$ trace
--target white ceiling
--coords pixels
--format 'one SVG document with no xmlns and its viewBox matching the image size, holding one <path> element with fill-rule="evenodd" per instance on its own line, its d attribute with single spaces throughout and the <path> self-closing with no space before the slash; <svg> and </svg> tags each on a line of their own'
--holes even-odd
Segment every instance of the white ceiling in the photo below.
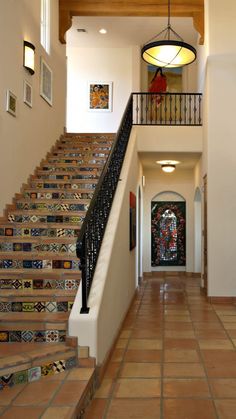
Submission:
<svg viewBox="0 0 236 419">
<path fill-rule="evenodd" d="M 141 161 L 144 168 L 145 169 L 160 169 L 160 165 L 156 163 L 156 161 L 161 160 L 175 160 L 180 162 L 176 167 L 179 169 L 193 169 L 200 158 L 201 157 L 201 153 L 193 153 L 163 152 L 140 152 L 139 155 Z"/>
<path fill-rule="evenodd" d="M 135 45 L 143 45 L 156 35 L 167 26 L 167 17 L 86 17 L 73 17 L 73 21 L 71 29 L 66 33 L 66 39 L 68 47 L 121 47 Z M 176 17 L 171 19 L 171 23 L 172 27 L 184 40 L 186 42 L 196 46 L 198 37 L 198 33 L 193 26 L 193 18 Z M 107 35 L 101 35 L 98 31 L 102 28 L 107 29 Z M 78 33 L 77 28 L 86 29 L 86 33 Z"/>
</svg>

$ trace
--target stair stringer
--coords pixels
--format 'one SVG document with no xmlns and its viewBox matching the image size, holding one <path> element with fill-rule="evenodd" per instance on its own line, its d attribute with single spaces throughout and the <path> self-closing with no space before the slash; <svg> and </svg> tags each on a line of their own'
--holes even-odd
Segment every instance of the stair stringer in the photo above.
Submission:
<svg viewBox="0 0 236 419">
<path fill-rule="evenodd" d="M 96 358 L 96 362 L 99 366 L 104 362 L 111 348 L 114 343 L 119 329 L 134 295 L 136 287 L 136 274 L 135 270 L 136 260 L 136 252 L 129 250 L 129 193 L 132 192 L 136 194 L 137 187 L 141 184 L 141 167 L 138 157 L 136 139 L 136 131 L 132 128 L 124 161 L 108 221 L 100 251 L 90 292 L 88 303 L 90 309 L 88 314 L 80 314 L 81 303 L 82 287 L 80 283 L 71 313 L 69 319 L 69 334 L 73 336 L 79 336 L 79 341 L 80 345 L 89 347 L 91 356 Z"/>
</svg>

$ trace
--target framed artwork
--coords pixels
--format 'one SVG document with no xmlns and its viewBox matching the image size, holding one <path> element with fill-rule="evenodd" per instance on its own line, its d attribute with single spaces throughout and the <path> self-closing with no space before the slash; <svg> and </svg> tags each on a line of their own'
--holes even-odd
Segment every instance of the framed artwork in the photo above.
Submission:
<svg viewBox="0 0 236 419">
<path fill-rule="evenodd" d="M 28 81 L 24 80 L 24 103 L 27 105 L 32 108 L 32 87 L 30 83 Z"/>
<path fill-rule="evenodd" d="M 162 68 L 163 75 L 166 77 L 167 86 L 167 90 L 166 91 L 170 93 L 181 93 L 182 91 L 182 68 Z M 149 87 L 157 69 L 157 67 L 150 65 L 147 66 L 148 74 L 148 87 Z"/>
<path fill-rule="evenodd" d="M 136 246 L 136 196 L 131 191 L 130 193 L 130 250 L 134 249 Z"/>
<path fill-rule="evenodd" d="M 103 82 L 97 81 L 99 82 L 89 82 L 88 85 L 88 107 L 89 111 L 102 112 L 111 112 L 112 110 L 112 95 L 113 83 L 111 82 Z"/>
<path fill-rule="evenodd" d="M 41 56 L 40 69 L 40 94 L 47 103 L 52 106 L 52 75 L 53 77 L 52 71 L 48 65 Z"/>
<path fill-rule="evenodd" d="M 16 117 L 17 98 L 10 90 L 7 90 L 6 97 L 6 111 L 11 114 L 11 115 Z"/>
</svg>

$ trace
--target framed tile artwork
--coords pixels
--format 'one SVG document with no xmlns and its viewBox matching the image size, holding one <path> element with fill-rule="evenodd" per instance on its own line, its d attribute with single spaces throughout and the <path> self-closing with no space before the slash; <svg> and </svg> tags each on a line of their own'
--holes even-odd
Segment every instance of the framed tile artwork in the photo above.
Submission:
<svg viewBox="0 0 236 419">
<path fill-rule="evenodd" d="M 32 87 L 30 83 L 28 81 L 24 80 L 24 91 L 23 89 L 24 94 L 23 99 L 25 104 L 32 108 Z"/>
<path fill-rule="evenodd" d="M 53 75 L 52 71 L 48 65 L 41 56 L 40 69 L 40 94 L 47 103 L 52 106 L 52 89 Z"/>
<path fill-rule="evenodd" d="M 11 115 L 16 117 L 17 101 L 17 97 L 8 89 L 6 93 L 6 111 L 11 114 Z"/>
</svg>

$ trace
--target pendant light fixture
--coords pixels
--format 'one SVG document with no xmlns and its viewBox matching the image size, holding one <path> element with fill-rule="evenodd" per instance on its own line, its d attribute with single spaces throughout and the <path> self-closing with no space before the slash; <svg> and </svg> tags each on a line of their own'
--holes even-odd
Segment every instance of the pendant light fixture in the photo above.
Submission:
<svg viewBox="0 0 236 419">
<path fill-rule="evenodd" d="M 194 47 L 184 42 L 184 41 L 172 28 L 170 22 L 170 0 L 168 0 L 168 23 L 166 28 L 156 35 L 150 40 L 142 47 L 141 53 L 143 60 L 152 65 L 159 67 L 175 68 L 182 67 L 186 65 L 191 64 L 195 60 L 197 55 L 196 51 Z"/>
</svg>

